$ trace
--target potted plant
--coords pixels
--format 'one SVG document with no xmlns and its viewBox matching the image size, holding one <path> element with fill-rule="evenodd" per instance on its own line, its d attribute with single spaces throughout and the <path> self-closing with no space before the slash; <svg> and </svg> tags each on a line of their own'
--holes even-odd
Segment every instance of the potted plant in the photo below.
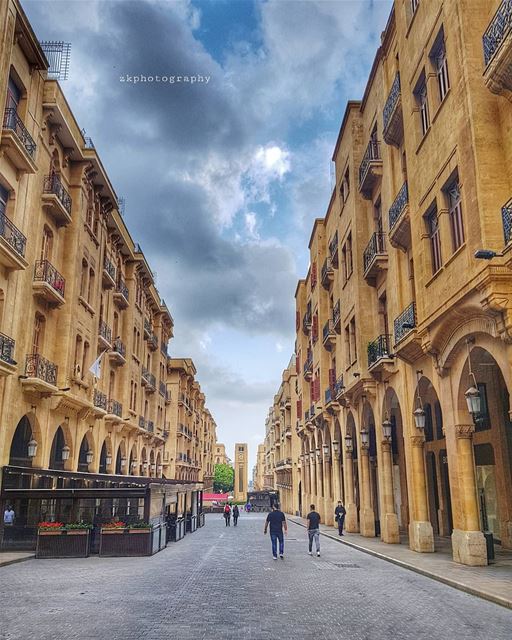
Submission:
<svg viewBox="0 0 512 640">
<path fill-rule="evenodd" d="M 53 522 L 43 521 L 38 524 L 38 535 L 47 536 L 52 536 L 61 535 L 64 530 L 64 524 L 60 522 Z"/>
<path fill-rule="evenodd" d="M 149 523 L 143 522 L 136 522 L 128 525 L 128 530 L 130 534 L 140 534 L 149 533 L 152 531 L 152 527 Z"/>
<path fill-rule="evenodd" d="M 92 525 L 83 522 L 73 523 L 51 522 L 45 521 L 39 523 L 36 550 L 36 558 L 84 557 L 89 556 L 89 535 Z"/>
<path fill-rule="evenodd" d="M 152 551 L 152 528 L 147 522 L 138 522 L 127 524 L 120 521 L 104 525 L 101 530 L 100 541 L 100 556 L 120 557 L 123 556 L 142 556 L 151 555 Z"/>
<path fill-rule="evenodd" d="M 101 534 L 124 534 L 126 531 L 126 524 L 121 521 L 113 521 L 102 526 L 101 530 Z"/>
</svg>

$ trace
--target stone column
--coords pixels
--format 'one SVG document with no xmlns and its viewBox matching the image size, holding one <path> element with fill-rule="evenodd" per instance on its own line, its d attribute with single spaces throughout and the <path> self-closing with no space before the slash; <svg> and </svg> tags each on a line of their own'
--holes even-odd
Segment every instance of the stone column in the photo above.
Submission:
<svg viewBox="0 0 512 640">
<path fill-rule="evenodd" d="M 333 506 L 335 507 L 338 500 L 342 500 L 340 476 L 341 476 L 340 470 L 341 466 L 340 461 L 340 454 L 333 453 L 333 462 L 332 466 L 333 482 Z"/>
<path fill-rule="evenodd" d="M 330 459 L 324 458 L 323 466 L 324 472 L 324 499 L 323 503 L 324 509 L 324 517 L 323 521 L 324 523 L 332 526 L 334 521 L 333 514 L 334 511 L 332 493 L 332 480 L 331 476 L 332 472 L 332 465 Z"/>
<path fill-rule="evenodd" d="M 361 477 L 361 508 L 360 512 L 361 534 L 366 537 L 375 537 L 375 519 L 374 512 L 371 505 L 370 479 L 369 456 L 369 449 L 361 446 L 360 451 Z"/>
<path fill-rule="evenodd" d="M 358 532 L 359 530 L 358 524 L 357 507 L 355 503 L 354 494 L 353 462 L 352 455 L 352 451 L 348 451 L 344 447 L 345 463 L 344 461 L 345 471 L 344 477 L 345 489 L 345 502 L 346 516 L 345 523 L 347 532 Z"/>
<path fill-rule="evenodd" d="M 381 537 L 384 542 L 389 543 L 399 543 L 399 531 L 398 518 L 395 512 L 394 502 L 392 472 L 392 450 L 391 441 L 383 440 L 381 444 L 381 456 L 380 458 L 382 467 L 381 478 L 380 494 L 382 514 L 381 519 Z"/>
<path fill-rule="evenodd" d="M 415 435 L 411 437 L 412 465 L 412 517 L 409 526 L 409 544 L 411 549 L 420 552 L 434 552 L 433 529 L 428 517 L 428 509 L 424 454 L 424 444 L 425 440 L 423 435 Z"/>
<path fill-rule="evenodd" d="M 317 486 L 316 497 L 314 502 L 316 509 L 320 515 L 322 521 L 325 521 L 324 505 L 323 486 L 323 466 L 321 457 L 317 456 L 316 468 L 317 476 Z M 316 451 L 315 454 L 316 457 Z"/>
<path fill-rule="evenodd" d="M 473 441 L 474 425 L 456 425 L 455 430 L 457 449 L 457 456 L 459 483 L 459 490 L 462 520 L 464 524 L 464 530 L 454 529 L 452 535 L 452 548 L 454 561 L 471 566 L 487 566 L 487 559 L 486 542 L 480 527 L 480 516 L 477 495 L 477 490 L 474 459 Z"/>
</svg>

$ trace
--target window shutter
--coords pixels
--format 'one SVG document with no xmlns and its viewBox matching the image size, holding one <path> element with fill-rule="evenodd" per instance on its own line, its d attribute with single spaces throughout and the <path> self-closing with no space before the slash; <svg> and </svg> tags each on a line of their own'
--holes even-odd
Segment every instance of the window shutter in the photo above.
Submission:
<svg viewBox="0 0 512 640">
<path fill-rule="evenodd" d="M 335 369 L 331 368 L 330 370 L 329 368 L 329 385 L 332 390 L 335 386 L 336 380 L 336 373 Z"/>
<path fill-rule="evenodd" d="M 299 374 L 300 372 L 300 351 L 296 356 L 296 373 Z"/>
</svg>

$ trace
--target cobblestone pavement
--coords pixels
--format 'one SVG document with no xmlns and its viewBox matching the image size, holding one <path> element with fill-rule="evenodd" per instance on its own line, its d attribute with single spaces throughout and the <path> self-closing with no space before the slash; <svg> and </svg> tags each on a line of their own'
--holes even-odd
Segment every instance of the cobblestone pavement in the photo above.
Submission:
<svg viewBox="0 0 512 640">
<path fill-rule="evenodd" d="M 320 558 L 308 556 L 304 528 L 291 523 L 285 549 L 285 560 L 274 561 L 271 556 L 269 538 L 262 535 L 264 514 L 242 515 L 237 528 L 226 528 L 219 514 L 208 515 L 205 527 L 151 558 L 32 560 L 0 569 L 0 639 L 5 640 L 123 640 L 172 638 L 178 640 L 246 640 L 349 639 L 509 640 L 512 627 L 512 611 L 477 598 L 325 538 L 321 538 L 322 554 Z"/>
</svg>

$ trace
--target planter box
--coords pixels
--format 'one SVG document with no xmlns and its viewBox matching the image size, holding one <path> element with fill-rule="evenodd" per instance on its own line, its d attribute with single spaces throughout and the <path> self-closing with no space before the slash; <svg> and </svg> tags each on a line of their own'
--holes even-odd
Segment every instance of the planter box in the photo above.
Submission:
<svg viewBox="0 0 512 640">
<path fill-rule="evenodd" d="M 124 529 L 101 529 L 99 555 L 105 557 L 142 556 L 147 556 L 152 554 L 152 529 Z"/>
<path fill-rule="evenodd" d="M 88 557 L 90 549 L 90 534 L 88 529 L 84 530 L 38 531 L 36 550 L 36 558 L 56 558 L 79 557 Z"/>
</svg>

